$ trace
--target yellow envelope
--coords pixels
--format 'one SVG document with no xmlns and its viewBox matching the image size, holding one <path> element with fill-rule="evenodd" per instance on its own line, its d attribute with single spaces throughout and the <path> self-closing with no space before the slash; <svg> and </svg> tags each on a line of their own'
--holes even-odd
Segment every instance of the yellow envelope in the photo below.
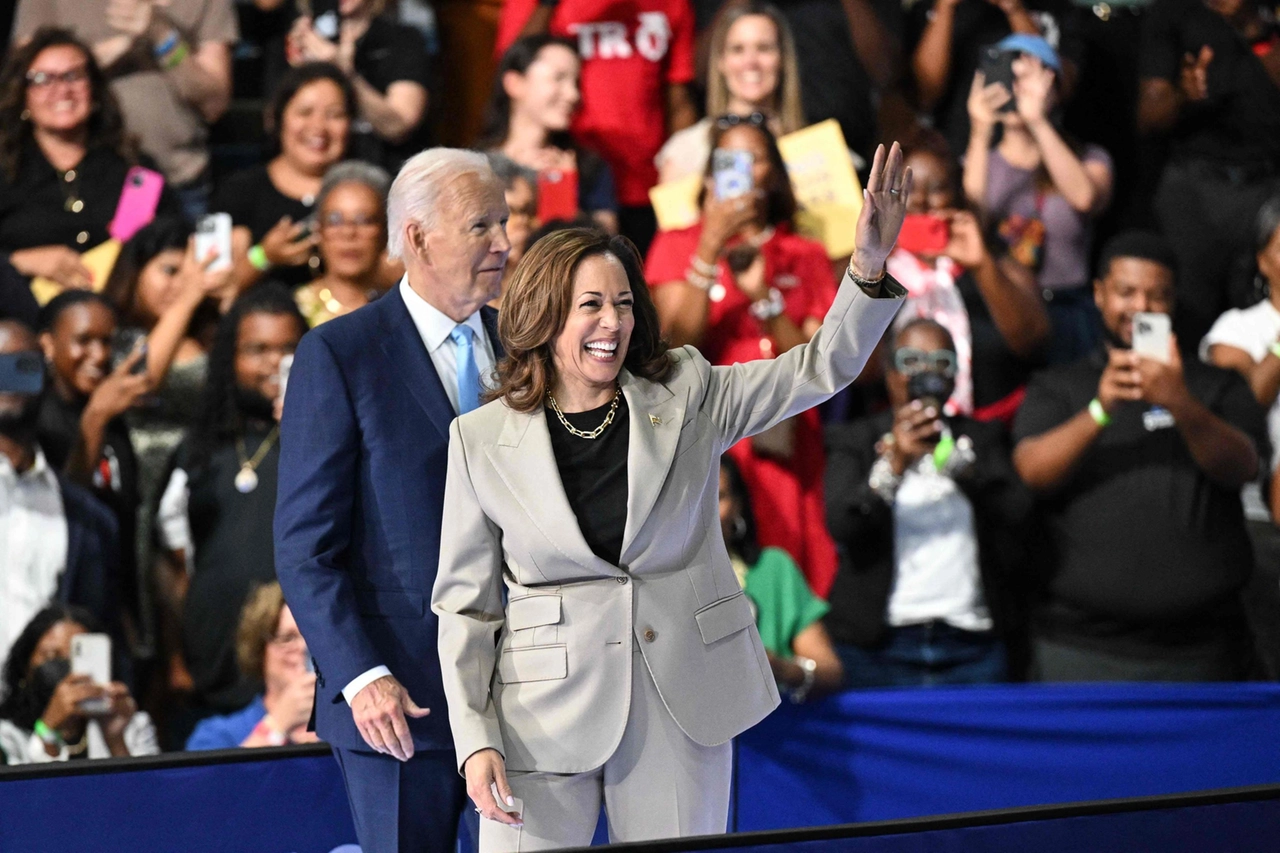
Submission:
<svg viewBox="0 0 1280 853">
<path fill-rule="evenodd" d="M 112 238 L 81 254 L 81 261 L 91 273 L 91 290 L 98 292 L 102 292 L 119 256 L 122 246 L 120 241 Z M 37 277 L 32 280 L 31 290 L 38 303 L 43 306 L 65 289 L 57 282 L 44 277 Z"/>
<path fill-rule="evenodd" d="M 862 187 L 853 166 L 852 159 L 838 122 L 829 119 L 781 137 L 778 142 L 798 202 L 805 213 L 800 219 L 801 230 L 822 241 L 831 258 L 851 253 L 854 247 L 854 227 L 862 205 Z"/>
<path fill-rule="evenodd" d="M 659 229 L 666 231 L 688 228 L 696 224 L 701 216 L 701 211 L 698 205 L 698 198 L 703 182 L 702 174 L 694 174 L 680 179 L 659 184 L 649 190 L 649 195 L 656 217 Z"/>
</svg>

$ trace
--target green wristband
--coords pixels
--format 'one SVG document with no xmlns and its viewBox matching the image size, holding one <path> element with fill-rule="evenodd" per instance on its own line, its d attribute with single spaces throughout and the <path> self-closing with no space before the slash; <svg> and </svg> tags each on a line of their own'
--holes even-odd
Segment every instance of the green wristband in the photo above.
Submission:
<svg viewBox="0 0 1280 853">
<path fill-rule="evenodd" d="M 41 741 L 48 745 L 60 748 L 64 747 L 65 743 L 63 739 L 57 731 L 47 726 L 42 719 L 38 719 L 33 726 L 33 731 Z"/>
<path fill-rule="evenodd" d="M 265 250 L 261 244 L 257 244 L 248 249 L 247 258 L 250 264 L 259 271 L 264 272 L 268 271 L 271 265 L 266 256 Z"/>
<path fill-rule="evenodd" d="M 1105 427 L 1109 425 L 1111 421 L 1111 417 L 1106 411 L 1098 398 L 1094 398 L 1088 405 L 1088 412 L 1095 422 L 1101 427 Z"/>
<path fill-rule="evenodd" d="M 172 70 L 182 63 L 189 55 L 190 51 L 188 46 L 185 41 L 179 41 L 176 47 L 171 50 L 162 60 L 165 69 Z"/>
</svg>

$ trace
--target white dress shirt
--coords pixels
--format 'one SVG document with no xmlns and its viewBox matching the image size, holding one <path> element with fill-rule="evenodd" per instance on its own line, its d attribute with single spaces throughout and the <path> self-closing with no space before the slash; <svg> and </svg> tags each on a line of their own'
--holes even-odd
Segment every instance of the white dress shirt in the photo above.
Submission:
<svg viewBox="0 0 1280 853">
<path fill-rule="evenodd" d="M 18 474 L 5 454 L 0 454 L 0 661 L 7 656 L 8 650 L 32 617 L 49 602 L 56 592 L 59 577 L 65 569 L 68 552 L 68 531 L 61 493 L 55 474 L 48 464 L 42 451 L 37 449 L 34 464 L 25 472 Z"/>
<path fill-rule="evenodd" d="M 905 471 L 894 500 L 895 581 L 888 605 L 888 623 L 897 627 L 940 619 L 957 628 L 970 631 L 990 631 L 992 623 L 982 592 L 973 509 L 968 499 L 950 477 L 937 472 L 932 455 L 928 454 Z"/>
<path fill-rule="evenodd" d="M 450 336 L 459 324 L 426 301 L 409 286 L 406 274 L 400 282 L 398 289 L 456 414 L 459 408 L 457 374 L 457 346 Z M 482 385 L 486 388 L 494 387 L 494 371 L 496 360 L 492 346 L 478 310 L 463 322 L 473 331 L 473 352 Z M 342 694 L 349 704 L 364 687 L 381 677 L 392 674 L 386 666 L 379 666 L 366 671 L 343 687 Z"/>
</svg>

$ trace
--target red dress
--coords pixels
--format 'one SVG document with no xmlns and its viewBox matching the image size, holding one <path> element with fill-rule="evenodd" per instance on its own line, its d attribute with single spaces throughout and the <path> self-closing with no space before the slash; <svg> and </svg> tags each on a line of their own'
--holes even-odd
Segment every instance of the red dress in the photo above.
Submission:
<svg viewBox="0 0 1280 853">
<path fill-rule="evenodd" d="M 825 598 L 834 577 L 837 563 L 834 545 L 826 529 L 823 478 L 825 462 L 820 424 L 816 408 L 797 416 L 793 457 L 785 461 L 757 454 L 748 438 L 727 451 L 740 466 L 750 492 L 761 546 L 781 547 L 795 559 L 815 592 Z M 787 316 L 799 327 L 809 318 L 823 319 L 835 296 L 837 285 L 822 244 L 796 235 L 787 226 L 781 226 L 760 248 L 765 258 L 766 279 L 783 294 Z M 726 365 L 775 356 L 774 345 L 761 324 L 749 311 L 750 300 L 737 288 L 725 262 L 718 263 L 717 285 L 712 288 L 707 328 L 699 349 L 713 365 Z M 658 233 L 653 241 L 646 263 L 646 280 L 653 289 L 684 280 L 701 233 L 701 224 L 682 230 Z"/>
</svg>

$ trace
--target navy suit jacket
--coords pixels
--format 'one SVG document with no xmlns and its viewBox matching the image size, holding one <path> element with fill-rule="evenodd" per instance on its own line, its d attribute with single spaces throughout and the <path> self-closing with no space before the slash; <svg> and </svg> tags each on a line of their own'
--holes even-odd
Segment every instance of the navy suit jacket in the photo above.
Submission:
<svg viewBox="0 0 1280 853">
<path fill-rule="evenodd" d="M 279 475 L 274 533 L 277 575 L 317 667 L 316 730 L 322 739 L 340 748 L 367 749 L 341 691 L 350 681 L 376 666 L 386 665 L 418 705 L 432 709 L 429 717 L 407 720 L 417 749 L 453 749 L 437 652 L 437 619 L 429 605 L 438 562 L 450 423 L 456 414 L 397 287 L 370 305 L 317 327 L 302 337 L 292 368 L 281 427 Z M 485 307 L 482 316 L 497 356 L 496 312 Z"/>
<path fill-rule="evenodd" d="M 62 498 L 68 536 L 66 565 L 58 582 L 57 599 L 67 604 L 83 607 L 98 617 L 113 635 L 120 639 L 119 583 L 120 551 L 117 522 L 113 513 L 87 490 L 72 483 L 59 473 L 57 478 Z"/>
</svg>

